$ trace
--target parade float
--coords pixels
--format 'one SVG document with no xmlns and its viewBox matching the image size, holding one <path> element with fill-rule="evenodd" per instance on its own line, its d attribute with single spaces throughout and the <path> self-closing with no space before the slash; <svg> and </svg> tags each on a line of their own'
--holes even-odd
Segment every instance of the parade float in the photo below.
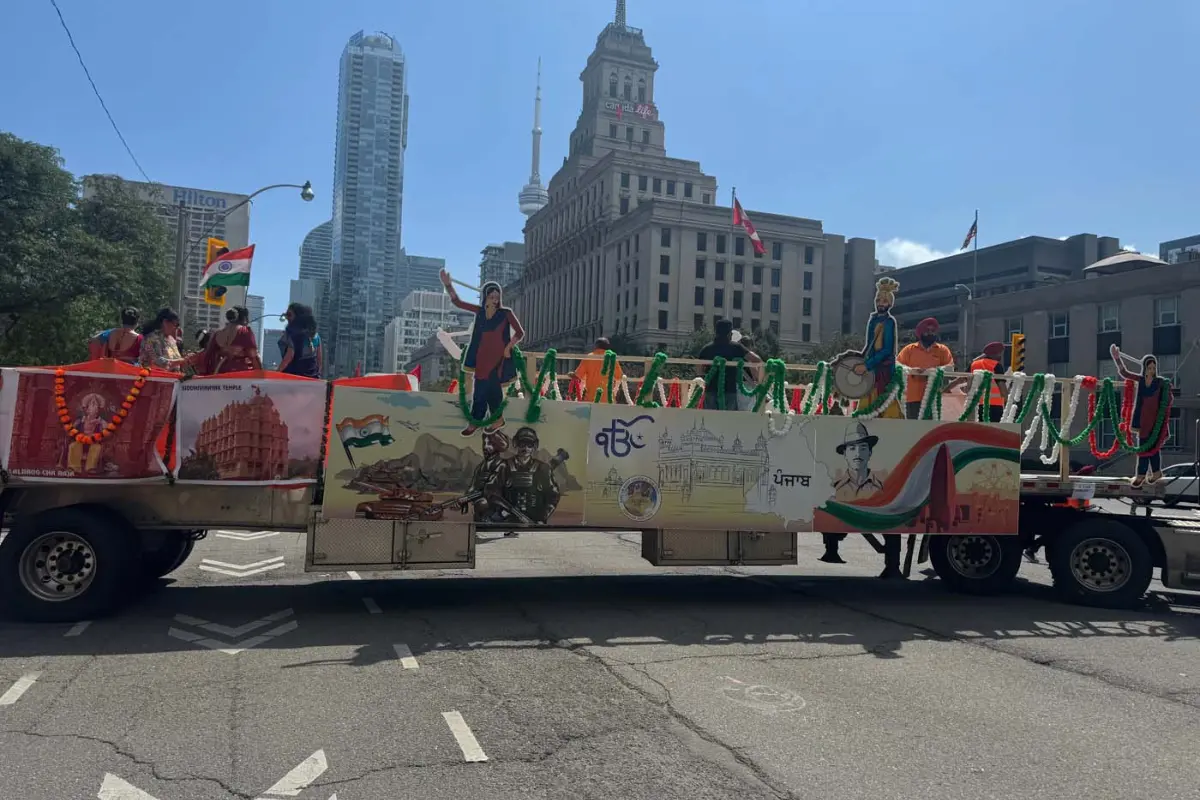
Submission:
<svg viewBox="0 0 1200 800">
<path fill-rule="evenodd" d="M 572 365 L 597 356 L 523 352 L 515 341 L 471 335 L 453 392 L 417 392 L 404 374 L 324 381 L 262 371 L 189 378 L 106 360 L 57 367 L 0 369 L 0 500 L 12 528 L 0 546 L 0 603 L 29 619 L 84 619 L 112 609 L 134 589 L 177 568 L 208 529 L 307 531 L 309 571 L 473 568 L 477 531 L 628 530 L 642 534 L 643 557 L 656 566 L 796 563 L 797 534 L 863 534 L 883 553 L 881 538 L 909 543 L 902 573 L 928 558 L 940 578 L 957 591 L 993 594 L 1013 582 L 1027 548 L 1044 546 L 1059 590 L 1066 599 L 1107 606 L 1128 605 L 1142 596 L 1156 567 L 1167 587 L 1200 588 L 1200 544 L 1188 522 L 1100 511 L 1088 504 L 1103 498 L 1155 497 L 1157 457 L 1167 435 L 1172 392 L 1149 356 L 1121 369 L 1122 380 L 908 368 L 896 360 L 897 339 L 889 304 L 873 314 L 864 348 L 815 365 L 737 362 L 601 355 L 600 387 L 569 378 Z M 1100 460 L 1121 452 L 1139 456 L 1139 479 L 1070 475 L 1069 449 L 1085 446 Z M 915 420 L 900 411 L 910 380 L 925 382 Z M 747 410 L 725 408 L 730 373 Z M 996 385 L 1004 387 L 998 423 L 987 416 Z M 1116 437 L 1109 448 L 1097 442 L 1102 422 Z M 1043 469 L 1022 475 L 1022 457 Z M 752 366 L 759 382 L 742 378 Z"/>
</svg>

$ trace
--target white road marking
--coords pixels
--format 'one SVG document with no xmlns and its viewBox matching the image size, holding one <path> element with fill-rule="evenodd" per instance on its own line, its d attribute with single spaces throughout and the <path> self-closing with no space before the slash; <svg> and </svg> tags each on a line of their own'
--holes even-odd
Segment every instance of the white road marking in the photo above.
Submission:
<svg viewBox="0 0 1200 800">
<path fill-rule="evenodd" d="M 21 677 L 2 695 L 0 695 L 0 706 L 7 706 L 15 704 L 35 683 L 41 674 L 40 672 L 31 672 Z"/>
<path fill-rule="evenodd" d="M 251 541 L 279 536 L 280 531 L 265 531 L 249 532 L 227 531 L 219 531 L 214 535 L 218 538 L 221 538 L 238 541 Z"/>
<path fill-rule="evenodd" d="M 201 628 L 210 632 L 231 637 L 239 637 L 260 627 L 288 618 L 295 612 L 290 608 L 269 615 L 236 628 L 224 626 L 201 619 L 184 615 L 176 615 L 174 619 L 179 623 Z"/>
<path fill-rule="evenodd" d="M 64 637 L 76 637 L 80 635 L 91 625 L 91 621 L 81 621 L 72 626 L 64 635 Z"/>
<path fill-rule="evenodd" d="M 328 762 L 324 750 L 318 750 L 294 768 L 262 794 L 269 796 L 273 795 L 293 797 L 298 795 L 309 786 L 328 769 Z"/>
<path fill-rule="evenodd" d="M 233 564 L 210 559 L 203 559 L 199 566 L 199 570 L 234 577 L 246 577 L 286 567 L 283 556 L 279 556 L 249 564 Z"/>
<path fill-rule="evenodd" d="M 287 622 L 241 642 L 229 642 L 218 639 L 205 637 L 200 633 L 169 627 L 168 636 L 230 655 L 235 655 L 246 650 L 252 649 L 274 638 L 297 629 L 299 624 L 293 619 Z M 286 609 L 235 628 L 231 628 L 186 615 L 176 615 L 175 620 L 180 623 L 234 638 L 242 636 L 250 632 L 293 615 L 293 609 Z"/>
<path fill-rule="evenodd" d="M 106 773 L 97 796 L 98 800 L 158 800 L 154 797 L 114 775 Z"/>
<path fill-rule="evenodd" d="M 416 658 L 413 655 L 408 645 L 403 643 L 398 643 L 393 645 L 394 650 L 404 669 L 418 669 L 419 665 Z"/>
<path fill-rule="evenodd" d="M 357 581 L 362 579 L 361 575 L 355 571 L 347 571 L 347 575 L 353 580 Z"/>
<path fill-rule="evenodd" d="M 363 597 L 362 600 L 369 613 L 374 614 L 378 614 L 382 613 L 382 610 L 378 604 L 370 597 Z"/>
<path fill-rule="evenodd" d="M 482 749 L 479 743 L 460 713 L 456 711 L 443 712 L 443 717 L 455 738 L 467 762 L 486 762 L 488 758 Z"/>
</svg>

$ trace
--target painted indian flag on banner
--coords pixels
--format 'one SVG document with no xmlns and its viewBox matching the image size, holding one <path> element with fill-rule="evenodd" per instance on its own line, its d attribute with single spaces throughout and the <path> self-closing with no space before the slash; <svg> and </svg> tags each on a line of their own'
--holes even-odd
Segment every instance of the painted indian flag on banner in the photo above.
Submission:
<svg viewBox="0 0 1200 800">
<path fill-rule="evenodd" d="M 215 287 L 248 287 L 250 283 L 250 274 L 255 245 L 251 245 L 242 249 L 225 253 L 206 266 L 202 275 L 201 286 L 204 289 Z"/>
<path fill-rule="evenodd" d="M 385 446 L 392 444 L 394 440 L 389 428 L 389 417 L 376 414 L 360 419 L 347 417 L 337 424 L 339 436 L 344 446 L 358 448 L 376 445 Z"/>
</svg>

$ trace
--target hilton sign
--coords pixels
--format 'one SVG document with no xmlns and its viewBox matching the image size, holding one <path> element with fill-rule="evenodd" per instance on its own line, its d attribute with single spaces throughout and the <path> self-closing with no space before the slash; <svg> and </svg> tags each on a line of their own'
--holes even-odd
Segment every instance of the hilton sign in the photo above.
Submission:
<svg viewBox="0 0 1200 800">
<path fill-rule="evenodd" d="M 608 100 L 604 104 L 605 109 L 620 118 L 625 114 L 633 114 L 648 120 L 653 120 L 657 118 L 657 111 L 653 104 L 645 103 L 637 103 Z"/>
<path fill-rule="evenodd" d="M 175 188 L 173 192 L 172 201 L 175 205 L 181 202 L 187 205 L 215 209 L 225 209 L 228 201 L 223 197 L 209 194 L 193 189 Z"/>
</svg>

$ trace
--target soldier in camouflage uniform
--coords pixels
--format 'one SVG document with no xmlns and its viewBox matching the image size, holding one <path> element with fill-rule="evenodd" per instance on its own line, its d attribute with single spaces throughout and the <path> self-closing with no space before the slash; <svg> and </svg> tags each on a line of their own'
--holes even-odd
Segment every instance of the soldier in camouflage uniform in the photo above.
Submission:
<svg viewBox="0 0 1200 800">
<path fill-rule="evenodd" d="M 539 446 L 538 436 L 532 428 L 526 426 L 519 429 L 512 438 L 517 455 L 503 461 L 493 480 L 489 494 L 498 494 L 507 505 L 519 512 L 535 524 L 546 524 L 555 511 L 561 497 L 561 492 L 555 480 L 551 466 L 536 457 Z M 506 521 L 517 522 L 520 518 L 513 515 Z"/>
<path fill-rule="evenodd" d="M 489 486 L 503 465 L 503 454 L 508 450 L 510 442 L 507 436 L 499 430 L 491 433 L 485 433 L 483 437 L 483 461 L 476 468 L 467 491 L 468 495 L 479 492 L 483 495 L 470 504 L 473 508 L 475 523 L 495 522 L 501 511 L 488 502 Z M 463 501 L 461 505 L 464 514 L 467 509 L 467 503 Z"/>
</svg>

